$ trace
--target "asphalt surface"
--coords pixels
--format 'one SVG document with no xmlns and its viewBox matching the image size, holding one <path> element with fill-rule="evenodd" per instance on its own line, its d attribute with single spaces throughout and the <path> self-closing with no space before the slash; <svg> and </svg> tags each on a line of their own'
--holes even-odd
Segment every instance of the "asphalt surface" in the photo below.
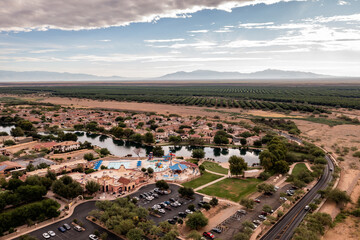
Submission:
<svg viewBox="0 0 360 240">
<path fill-rule="evenodd" d="M 108 234 L 108 240 L 115 240 L 122 239 L 117 236 L 93 223 L 87 220 L 88 213 L 96 209 L 95 204 L 96 201 L 91 201 L 81 204 L 74 209 L 72 216 L 64 220 L 55 223 L 32 232 L 28 233 L 28 235 L 33 236 L 39 239 L 45 239 L 42 234 L 51 230 L 55 232 L 57 236 L 49 238 L 52 240 L 85 240 L 89 239 L 89 235 L 93 233 L 97 229 L 100 233 L 107 232 Z M 160 218 L 150 215 L 149 218 L 153 220 L 156 224 L 162 221 L 172 218 L 180 212 L 184 212 L 190 204 L 194 204 L 196 207 L 198 202 L 202 201 L 202 196 L 196 193 L 193 200 L 185 200 L 180 198 L 178 194 L 179 186 L 170 184 L 171 193 L 167 195 L 162 195 L 158 198 L 153 200 L 149 202 L 143 200 L 139 201 L 138 205 L 147 208 L 151 207 L 155 204 L 165 201 L 169 200 L 169 198 L 173 198 L 178 199 L 183 202 L 182 206 L 176 208 L 170 207 L 174 210 L 170 211 L 166 210 L 166 214 L 160 214 Z M 71 222 L 75 219 L 79 220 L 85 229 L 85 231 L 81 232 L 76 232 L 73 228 L 63 233 L 58 230 L 58 227 L 62 226 L 66 223 L 72 227 Z M 134 193 L 129 196 L 138 196 L 143 193 L 151 191 L 155 188 L 155 184 L 151 184 L 141 188 L 135 193 Z"/>
<path fill-rule="evenodd" d="M 333 171 L 329 171 L 331 167 L 334 171 L 334 165 L 329 156 L 325 156 L 329 164 L 325 167 L 324 172 L 317 184 L 280 220 L 260 239 L 263 240 L 272 240 L 276 239 L 281 240 L 288 240 L 292 238 L 294 231 L 299 225 L 302 221 L 308 212 L 305 210 L 305 206 L 311 203 L 315 199 L 320 198 L 320 194 L 318 194 L 318 191 L 327 188 L 328 184 L 332 179 L 332 175 Z"/>
<path fill-rule="evenodd" d="M 256 204 L 253 210 L 249 211 L 248 209 L 246 215 L 237 212 L 235 213 L 220 224 L 216 227 L 222 230 L 222 233 L 218 234 L 219 233 L 214 233 L 215 236 L 220 239 L 229 240 L 233 239 L 233 236 L 237 233 L 242 229 L 242 223 L 246 221 L 260 220 L 258 216 L 261 214 L 264 205 L 269 205 L 274 210 L 278 208 L 278 207 L 284 202 L 280 200 L 280 193 L 285 192 L 291 188 L 292 184 L 287 184 L 281 188 L 272 195 L 270 196 L 262 195 L 257 198 L 262 202 Z"/>
<path fill-rule="evenodd" d="M 195 193 L 193 199 L 184 199 L 179 196 L 178 192 L 179 186 L 175 185 L 169 185 L 171 190 L 171 193 L 167 195 L 159 195 L 159 198 L 155 198 L 154 200 L 150 201 L 144 200 L 146 199 L 141 199 L 138 203 L 138 205 L 147 209 L 150 208 L 156 204 L 158 204 L 165 201 L 169 201 L 170 198 L 175 198 L 173 199 L 177 200 L 183 204 L 179 207 L 169 207 L 173 210 L 170 211 L 165 209 L 165 214 L 163 214 L 159 213 L 160 218 L 156 217 L 152 215 L 149 216 L 149 219 L 153 220 L 157 225 L 159 222 L 166 221 L 178 215 L 179 212 L 183 212 L 187 209 L 190 204 L 194 204 L 196 208 L 197 206 L 198 208 L 197 204 L 201 201 L 202 201 L 203 196 L 200 195 Z M 156 188 L 155 184 L 151 184 L 146 186 L 145 186 L 135 193 L 130 195 L 131 197 L 135 197 L 135 196 L 140 198 L 139 195 L 145 192 L 148 192 Z"/>
</svg>

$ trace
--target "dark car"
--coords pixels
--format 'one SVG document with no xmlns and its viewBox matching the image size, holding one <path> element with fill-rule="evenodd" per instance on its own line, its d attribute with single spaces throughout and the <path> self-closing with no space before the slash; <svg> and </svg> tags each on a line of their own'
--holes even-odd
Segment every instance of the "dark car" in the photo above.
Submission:
<svg viewBox="0 0 360 240">
<path fill-rule="evenodd" d="M 220 233 L 219 234 L 223 231 L 222 230 L 218 228 L 214 228 L 210 230 L 214 232 L 216 233 Z"/>
<path fill-rule="evenodd" d="M 173 218 L 176 222 L 179 218 L 178 216 L 174 216 Z"/>
<path fill-rule="evenodd" d="M 60 227 L 57 229 L 61 232 L 66 232 L 66 229 L 65 228 L 61 226 L 62 227 Z"/>
<path fill-rule="evenodd" d="M 177 201 L 173 198 L 170 198 L 169 200 L 170 202 L 174 202 Z"/>
<path fill-rule="evenodd" d="M 165 209 L 171 211 L 172 211 L 172 208 L 168 206 L 166 206 Z"/>
<path fill-rule="evenodd" d="M 203 235 L 205 237 L 208 239 L 215 239 L 215 236 L 210 232 L 204 232 Z"/>
<path fill-rule="evenodd" d="M 179 214 L 178 215 L 183 218 L 184 218 L 188 215 L 184 212 L 179 212 Z"/>
<path fill-rule="evenodd" d="M 67 224 L 66 223 L 62 226 L 67 230 L 70 230 L 72 228 Z"/>
<path fill-rule="evenodd" d="M 177 223 L 176 222 L 174 219 L 168 219 L 168 221 L 167 219 L 168 223 L 173 225 Z"/>
</svg>

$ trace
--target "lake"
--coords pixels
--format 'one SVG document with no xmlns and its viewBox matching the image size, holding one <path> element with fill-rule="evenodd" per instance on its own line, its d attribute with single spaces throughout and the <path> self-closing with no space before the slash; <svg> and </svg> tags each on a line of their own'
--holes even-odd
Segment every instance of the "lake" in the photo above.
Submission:
<svg viewBox="0 0 360 240">
<path fill-rule="evenodd" d="M 209 147 L 187 146 L 161 146 L 166 154 L 168 154 L 170 150 L 178 156 L 190 157 L 193 149 L 202 148 L 205 152 L 205 158 L 212 158 L 216 160 L 214 161 L 224 162 L 228 161 L 229 157 L 233 155 L 239 156 L 243 157 L 250 167 L 253 163 L 259 163 L 259 156 L 260 150 L 245 150 L 237 148 L 217 148 Z M 112 138 L 105 135 L 93 134 L 82 132 L 75 132 L 78 137 L 78 141 L 83 142 L 87 141 L 94 145 L 98 146 L 102 148 L 106 148 L 114 155 L 122 157 L 132 153 L 133 156 L 137 156 L 134 152 L 135 149 L 141 149 L 140 156 L 144 157 L 152 151 L 153 147 L 151 146 L 147 146 L 129 141 L 119 140 L 112 139 Z M 0 126 L 0 132 L 4 131 L 10 134 L 10 130 L 15 126 Z"/>
</svg>

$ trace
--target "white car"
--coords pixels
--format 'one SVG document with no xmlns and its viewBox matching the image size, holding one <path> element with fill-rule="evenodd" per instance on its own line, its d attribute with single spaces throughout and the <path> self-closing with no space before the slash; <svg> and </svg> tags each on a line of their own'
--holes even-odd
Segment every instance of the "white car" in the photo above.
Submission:
<svg viewBox="0 0 360 240">
<path fill-rule="evenodd" d="M 191 210 L 187 209 L 184 211 L 188 214 L 192 214 L 193 212 Z"/>
<path fill-rule="evenodd" d="M 259 215 L 258 217 L 262 220 L 266 220 L 268 218 L 263 215 Z"/>
<path fill-rule="evenodd" d="M 285 197 L 280 197 L 280 200 L 287 201 L 287 198 Z"/>
<path fill-rule="evenodd" d="M 47 233 L 44 233 L 42 234 L 45 239 L 49 239 L 50 237 L 51 236 Z"/>
<path fill-rule="evenodd" d="M 163 214 L 165 214 L 165 210 L 163 209 L 158 209 L 158 213 L 159 212 Z"/>
<path fill-rule="evenodd" d="M 89 237 L 89 239 L 94 240 L 98 240 L 99 239 L 96 235 L 92 234 L 90 234 Z"/>
<path fill-rule="evenodd" d="M 54 237 L 56 235 L 55 232 L 50 230 L 49 232 L 48 230 L 48 234 L 52 237 Z"/>
</svg>

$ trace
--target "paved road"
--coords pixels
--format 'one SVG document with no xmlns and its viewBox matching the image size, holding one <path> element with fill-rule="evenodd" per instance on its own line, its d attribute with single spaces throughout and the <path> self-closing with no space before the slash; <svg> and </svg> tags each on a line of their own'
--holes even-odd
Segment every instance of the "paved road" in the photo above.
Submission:
<svg viewBox="0 0 360 240">
<path fill-rule="evenodd" d="M 318 194 L 318 191 L 327 187 L 329 182 L 332 180 L 332 171 L 330 171 L 330 168 L 334 169 L 334 165 L 329 156 L 325 156 L 329 164 L 325 167 L 324 172 L 317 184 L 293 207 L 289 212 L 268 231 L 260 240 L 272 240 L 276 239 L 281 240 L 286 240 L 291 239 L 295 229 L 297 228 L 304 218 L 308 212 L 304 208 L 315 199 L 319 198 L 321 194 Z"/>
<path fill-rule="evenodd" d="M 74 209 L 73 215 L 65 220 L 58 222 L 34 231 L 27 234 L 36 237 L 39 239 L 44 239 L 42 234 L 51 230 L 57 233 L 55 237 L 50 238 L 50 240 L 85 240 L 89 239 L 89 235 L 93 233 L 96 228 L 100 233 L 104 232 L 108 232 L 108 240 L 115 240 L 122 239 L 102 228 L 95 224 L 87 220 L 86 217 L 90 211 L 96 209 L 95 205 L 95 201 L 82 203 Z M 193 200 L 181 200 L 185 202 L 181 207 L 175 208 L 171 211 L 166 210 L 166 214 L 159 218 L 152 216 L 148 217 L 156 223 L 172 218 L 180 212 L 184 212 L 187 208 L 189 204 L 193 204 L 197 207 L 197 203 L 202 200 L 202 196 L 196 193 Z M 170 184 L 171 194 L 159 196 L 159 198 L 154 200 L 150 202 L 141 200 L 138 204 L 143 207 L 148 208 L 152 206 L 157 203 L 168 200 L 170 198 L 179 198 L 178 193 L 179 186 Z M 82 222 L 85 229 L 85 232 L 78 232 L 73 229 L 62 233 L 57 229 L 65 223 L 67 223 L 70 225 L 74 218 Z M 155 184 L 151 184 L 140 188 L 137 192 L 130 195 L 131 196 L 138 196 L 142 193 L 151 191 L 155 188 Z"/>
</svg>

